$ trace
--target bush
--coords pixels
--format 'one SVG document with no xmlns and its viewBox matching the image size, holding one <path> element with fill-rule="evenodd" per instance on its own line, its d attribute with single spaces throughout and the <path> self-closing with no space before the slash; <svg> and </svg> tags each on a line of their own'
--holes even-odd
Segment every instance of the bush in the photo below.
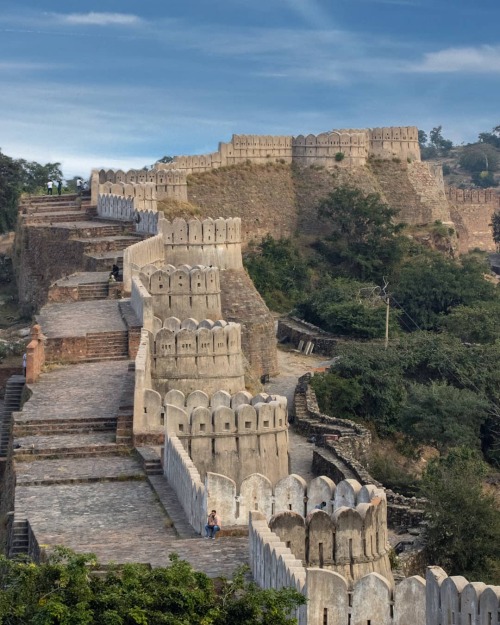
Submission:
<svg viewBox="0 0 500 625">
<path fill-rule="evenodd" d="M 345 154 L 342 152 L 337 152 L 334 157 L 337 162 L 341 162 L 345 158 Z"/>
</svg>

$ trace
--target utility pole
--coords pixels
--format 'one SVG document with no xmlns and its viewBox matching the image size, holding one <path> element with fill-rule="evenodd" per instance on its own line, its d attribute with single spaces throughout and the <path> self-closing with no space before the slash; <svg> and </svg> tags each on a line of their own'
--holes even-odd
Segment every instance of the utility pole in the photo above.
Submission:
<svg viewBox="0 0 500 625">
<path fill-rule="evenodd" d="M 384 286 L 382 289 L 383 297 L 385 298 L 386 308 L 386 312 L 385 335 L 385 348 L 387 351 L 389 340 L 389 319 L 390 303 L 390 299 L 389 295 L 387 291 L 388 283 L 384 276 Z"/>
</svg>

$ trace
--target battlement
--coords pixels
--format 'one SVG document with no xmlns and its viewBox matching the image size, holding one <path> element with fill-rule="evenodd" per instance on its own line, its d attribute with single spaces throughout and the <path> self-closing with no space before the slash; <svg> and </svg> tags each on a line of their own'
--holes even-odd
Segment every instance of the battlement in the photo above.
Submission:
<svg viewBox="0 0 500 625">
<path fill-rule="evenodd" d="M 267 401 L 262 401 L 262 396 L 253 397 L 244 391 L 231 396 L 228 392 L 219 391 L 210 398 L 206 393 L 199 391 L 192 392 L 185 398 L 183 394 L 176 390 L 172 390 L 165 395 L 166 421 L 166 431 L 168 435 L 175 435 L 181 438 L 205 437 L 216 433 L 221 436 L 250 435 L 260 432 L 282 431 L 288 428 L 287 417 L 286 398 L 282 397 L 271 398 L 267 396 Z M 178 406 L 183 399 L 187 401 L 187 405 Z"/>
<path fill-rule="evenodd" d="M 447 187 L 445 190 L 446 196 L 451 203 L 458 204 L 479 204 L 490 205 L 495 208 L 500 207 L 500 194 L 495 189 L 461 189 L 453 187 Z"/>
<path fill-rule="evenodd" d="M 150 186 L 155 189 L 157 199 L 163 199 L 168 196 L 187 202 L 187 185 L 185 169 L 177 170 L 173 168 L 165 169 L 156 168 L 151 170 L 140 170 L 132 169 L 127 171 L 107 169 L 93 170 L 91 174 L 91 187 L 92 203 L 96 203 L 98 193 L 112 193 L 127 196 L 133 196 L 140 195 L 140 189 Z"/>
<path fill-rule="evenodd" d="M 244 388 L 244 374 L 241 351 L 241 325 L 234 323 L 228 323 L 222 320 L 214 321 L 206 319 L 199 322 L 195 319 L 187 319 L 181 322 L 178 318 L 170 317 L 163 322 L 163 327 L 150 333 L 151 350 L 153 362 L 152 371 L 153 387 L 162 394 L 173 388 L 186 392 L 201 389 L 208 393 L 223 390 L 233 393 Z"/>
<path fill-rule="evenodd" d="M 133 197 L 125 197 L 121 194 L 119 195 L 108 193 L 100 193 L 97 202 L 97 215 L 102 218 L 111 220 L 132 221 L 134 217 L 135 207 Z"/>
<path fill-rule="evenodd" d="M 207 218 L 202 221 L 195 219 L 188 220 L 177 218 L 171 222 L 167 220 L 160 220 L 158 224 L 159 231 L 162 235 L 165 248 L 165 258 L 173 265 L 177 266 L 186 264 L 195 265 L 215 266 L 221 269 L 242 269 L 241 242 L 241 218 L 215 219 Z"/>
</svg>

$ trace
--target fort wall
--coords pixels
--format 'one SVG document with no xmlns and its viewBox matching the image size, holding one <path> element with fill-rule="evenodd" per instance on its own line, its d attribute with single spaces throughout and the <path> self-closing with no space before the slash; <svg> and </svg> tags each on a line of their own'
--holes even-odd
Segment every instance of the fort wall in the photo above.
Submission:
<svg viewBox="0 0 500 625">
<path fill-rule="evenodd" d="M 110 193 L 99 193 L 97 201 L 97 216 L 103 219 L 125 221 L 133 221 L 135 208 L 134 205 L 134 197 L 125 197 L 122 195 L 117 195 Z"/>
<path fill-rule="evenodd" d="M 168 482 L 174 489 L 190 524 L 199 534 L 203 533 L 207 515 L 206 489 L 195 466 L 179 440 L 174 435 L 165 441 L 164 458 L 164 474 Z"/>
<path fill-rule="evenodd" d="M 210 397 L 199 390 L 186 397 L 176 389 L 165 394 L 165 431 L 168 436 L 175 435 L 181 440 L 203 478 L 210 472 L 227 476 L 239 486 L 250 474 L 263 473 L 270 484 L 274 484 L 288 474 L 288 429 L 286 399 L 262 394 L 253 397 L 244 391 L 231 395 L 221 390 Z"/>
<path fill-rule="evenodd" d="M 163 238 L 165 249 L 165 258 L 168 263 L 177 266 L 186 264 L 212 266 L 217 267 L 221 270 L 228 269 L 242 269 L 241 242 L 241 218 L 215 219 L 207 218 L 202 221 L 195 219 L 188 220 L 177 218 L 172 221 L 164 220 L 159 221 L 159 230 Z"/>
<path fill-rule="evenodd" d="M 25 376 L 27 384 L 31 384 L 36 382 L 40 375 L 42 368 L 45 363 L 45 359 L 44 336 L 42 335 L 41 328 L 37 323 L 31 329 L 31 339 L 26 348 L 26 369 Z"/>
<path fill-rule="evenodd" d="M 99 193 L 115 193 L 119 195 L 137 197 L 143 199 L 149 188 L 154 189 L 156 197 L 159 200 L 170 197 L 183 201 L 187 201 L 187 191 L 186 172 L 173 169 L 168 170 L 156 168 L 152 170 L 130 170 L 126 172 L 121 170 L 93 170 L 91 174 L 91 203 L 96 205 Z M 112 185 L 117 185 L 114 190 L 110 190 Z"/>
<path fill-rule="evenodd" d="M 128 247 L 124 250 L 123 263 L 123 273 L 124 291 L 131 292 L 132 282 L 132 275 L 137 275 L 140 269 L 144 266 L 154 264 L 159 265 L 164 263 L 164 257 L 163 238 L 161 234 L 157 235 L 137 243 Z"/>
<path fill-rule="evenodd" d="M 317 165 L 331 168 L 335 166 L 350 167 L 363 166 L 370 155 L 386 158 L 398 158 L 414 160 L 420 160 L 420 150 L 418 142 L 418 129 L 414 127 L 390 127 L 370 129 L 346 129 L 334 130 L 314 135 L 283 136 L 233 135 L 230 142 L 221 142 L 216 153 L 191 156 L 177 156 L 168 164 L 156 163 L 158 170 L 180 170 L 190 174 L 204 172 L 222 167 L 241 164 L 248 161 L 261 164 L 271 162 L 296 163 L 303 166 Z"/>
<path fill-rule="evenodd" d="M 214 322 L 208 318 L 199 322 L 194 319 L 181 320 L 172 317 L 165 320 L 162 328 L 151 334 L 152 357 L 153 361 L 152 372 L 153 388 L 163 395 L 168 391 L 174 388 L 186 393 L 201 389 L 211 395 L 220 389 L 233 394 L 244 388 L 244 373 L 241 352 L 241 329 L 239 325 L 221 320 Z"/>
<path fill-rule="evenodd" d="M 181 319 L 194 318 L 217 320 L 222 318 L 221 309 L 219 269 L 215 267 L 209 267 L 184 265 L 177 268 L 172 265 L 166 265 L 159 269 L 153 265 L 146 265 L 139 274 L 139 278 L 151 297 L 153 314 L 162 325 L 164 320 L 170 317 L 177 317 Z"/>
<path fill-rule="evenodd" d="M 490 189 L 460 189 L 449 186 L 446 190 L 446 194 L 451 206 L 451 216 L 458 234 L 459 252 L 465 253 L 476 248 L 492 252 L 496 251 L 496 245 L 493 239 L 491 224 L 493 214 L 500 209 L 500 196 L 496 190 Z"/>
</svg>

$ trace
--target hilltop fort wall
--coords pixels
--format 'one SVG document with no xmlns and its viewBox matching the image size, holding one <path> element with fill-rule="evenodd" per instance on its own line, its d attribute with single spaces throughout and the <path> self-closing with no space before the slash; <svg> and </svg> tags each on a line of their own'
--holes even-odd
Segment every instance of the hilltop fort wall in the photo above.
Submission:
<svg viewBox="0 0 500 625">
<path fill-rule="evenodd" d="M 251 511 L 249 533 L 250 564 L 255 581 L 263 588 L 275 588 L 294 587 L 307 597 L 307 605 L 297 613 L 299 625 L 366 625 L 440 625 L 458 623 L 474 623 L 478 625 L 499 625 L 500 588 L 477 582 L 470 583 L 462 576 L 448 577 L 440 567 L 429 567 L 425 580 L 419 576 L 406 578 L 394 588 L 389 581 L 377 572 L 372 572 L 350 583 L 346 577 L 332 569 L 308 566 L 299 558 L 295 557 L 289 545 L 280 540 L 269 526 L 263 513 Z M 321 512 L 317 518 L 323 520 L 325 515 Z"/>
<path fill-rule="evenodd" d="M 99 193 L 110 193 L 127 197 L 133 197 L 139 200 L 154 199 L 146 196 L 154 191 L 155 199 L 161 200 L 167 197 L 171 197 L 183 201 L 187 201 L 187 189 L 186 172 L 170 168 L 168 171 L 164 169 L 140 170 L 130 170 L 126 172 L 121 170 L 91 170 L 91 202 L 96 205 Z M 140 206 L 146 209 L 150 206 Z"/>
<path fill-rule="evenodd" d="M 386 158 L 395 158 L 420 160 L 420 151 L 418 141 L 418 129 L 414 127 L 387 127 L 389 128 L 332 130 L 318 135 L 278 136 L 244 135 L 233 135 L 230 142 L 225 143 L 221 142 L 217 152 L 203 155 L 185 156 L 177 156 L 168 164 L 156 163 L 158 170 L 180 170 L 190 174 L 208 171 L 221 167 L 241 164 L 249 161 L 253 163 L 279 162 L 294 163 L 305 166 L 316 165 L 331 167 L 338 165 L 346 167 L 363 166 L 370 155 Z"/>
<path fill-rule="evenodd" d="M 458 234 L 459 252 L 465 253 L 476 248 L 492 252 L 497 250 L 492 235 L 491 223 L 493 215 L 500 207 L 500 196 L 495 189 L 460 189 L 449 186 L 446 190 L 446 194 L 451 207 L 451 216 Z"/>
</svg>

